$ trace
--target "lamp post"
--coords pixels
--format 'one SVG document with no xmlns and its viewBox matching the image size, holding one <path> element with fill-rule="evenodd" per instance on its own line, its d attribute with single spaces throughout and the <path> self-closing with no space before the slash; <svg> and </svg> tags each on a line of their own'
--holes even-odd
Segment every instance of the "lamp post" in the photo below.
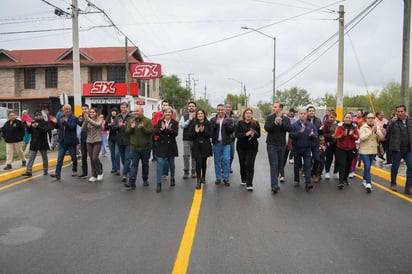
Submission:
<svg viewBox="0 0 412 274">
<path fill-rule="evenodd" d="M 273 57 L 273 78 L 272 97 L 272 103 L 276 102 L 275 101 L 275 80 L 276 62 L 276 36 L 272 37 L 269 35 L 257 29 L 251 28 L 244 26 L 243 25 L 242 29 L 253 31 L 265 36 L 273 40 L 273 46 L 274 50 Z"/>
</svg>

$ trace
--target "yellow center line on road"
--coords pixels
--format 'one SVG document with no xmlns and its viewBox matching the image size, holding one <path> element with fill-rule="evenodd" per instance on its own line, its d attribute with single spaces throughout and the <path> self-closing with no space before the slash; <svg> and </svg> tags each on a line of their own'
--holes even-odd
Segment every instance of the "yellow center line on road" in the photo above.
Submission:
<svg viewBox="0 0 412 274">
<path fill-rule="evenodd" d="M 202 188 L 198 190 L 195 190 L 192 204 L 183 235 L 172 273 L 175 274 L 181 274 L 186 273 L 189 263 L 191 252 L 196 230 L 198 219 L 202 201 L 203 191 L 203 185 Z"/>
<path fill-rule="evenodd" d="M 0 191 L 22 184 L 32 180 L 33 179 L 41 177 L 46 175 L 38 174 L 40 175 L 31 176 L 33 177 L 28 177 L 24 179 L 19 180 L 15 182 L 8 184 L 4 186 L 0 187 Z M 63 165 L 62 168 L 67 168 L 65 167 L 71 166 L 71 162 L 70 164 Z"/>
<path fill-rule="evenodd" d="M 373 185 L 391 194 L 407 201 L 411 203 L 412 203 L 412 198 L 409 197 L 405 195 L 398 192 L 396 192 L 385 186 L 377 182 L 373 181 L 371 181 L 372 185 Z M 361 180 L 363 180 L 363 176 L 361 176 L 357 174 L 354 175 Z"/>
</svg>

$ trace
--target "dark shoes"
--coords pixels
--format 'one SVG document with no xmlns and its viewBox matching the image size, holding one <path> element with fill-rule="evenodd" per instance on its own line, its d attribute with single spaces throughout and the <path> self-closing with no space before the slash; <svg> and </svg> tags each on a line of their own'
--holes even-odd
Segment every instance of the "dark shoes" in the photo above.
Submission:
<svg viewBox="0 0 412 274">
<path fill-rule="evenodd" d="M 50 174 L 50 176 L 58 180 L 62 179 L 61 178 L 59 174 Z"/>
<path fill-rule="evenodd" d="M 77 171 L 73 171 L 72 173 L 72 177 L 77 177 L 78 175 Z"/>
<path fill-rule="evenodd" d="M 4 170 L 8 170 L 12 169 L 12 168 L 11 164 L 7 164 L 4 168 Z"/>
<path fill-rule="evenodd" d="M 407 189 L 405 189 L 404 193 L 410 195 L 412 195 L 412 187 L 411 187 Z"/>
<path fill-rule="evenodd" d="M 306 184 L 305 187 L 305 189 L 308 193 L 312 188 L 313 190 L 313 185 L 311 184 Z"/>
<path fill-rule="evenodd" d="M 127 183 L 123 185 L 127 188 L 129 189 L 127 190 L 132 190 L 136 189 L 136 185 L 135 184 Z"/>
<path fill-rule="evenodd" d="M 28 172 L 26 172 L 21 175 L 24 176 L 31 177 L 32 175 L 32 173 Z"/>
<path fill-rule="evenodd" d="M 273 187 L 272 188 L 272 192 L 273 194 L 277 194 L 277 192 L 281 189 L 277 186 Z"/>
<path fill-rule="evenodd" d="M 220 185 L 221 183 L 221 179 L 219 179 L 215 181 L 216 186 L 217 185 Z"/>
<path fill-rule="evenodd" d="M 194 188 L 198 189 L 201 189 L 201 180 L 199 179 L 197 179 L 196 187 Z"/>
<path fill-rule="evenodd" d="M 159 193 L 161 192 L 161 183 L 157 183 L 156 192 Z"/>
<path fill-rule="evenodd" d="M 171 181 L 170 186 L 173 187 L 175 186 L 175 179 L 171 179 Z"/>
<path fill-rule="evenodd" d="M 183 179 L 188 179 L 189 177 L 189 173 L 186 169 L 184 172 Z"/>
<path fill-rule="evenodd" d="M 26 167 L 26 161 L 22 161 L 22 167 Z"/>
<path fill-rule="evenodd" d="M 83 173 L 77 176 L 79 178 L 85 178 L 89 175 Z"/>
<path fill-rule="evenodd" d="M 226 187 L 230 186 L 230 184 L 229 180 L 223 180 L 225 186 L 228 186 Z"/>
<path fill-rule="evenodd" d="M 143 186 L 149 186 L 149 182 L 148 181 L 144 181 L 143 184 Z"/>
<path fill-rule="evenodd" d="M 122 181 L 123 182 L 127 182 L 127 177 L 126 176 L 122 176 L 121 182 Z"/>
</svg>

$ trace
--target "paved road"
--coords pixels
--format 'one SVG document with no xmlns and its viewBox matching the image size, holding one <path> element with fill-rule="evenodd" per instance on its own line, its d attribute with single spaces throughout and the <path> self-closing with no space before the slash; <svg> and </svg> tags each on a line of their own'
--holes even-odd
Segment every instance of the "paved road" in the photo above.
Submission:
<svg viewBox="0 0 412 274">
<path fill-rule="evenodd" d="M 85 180 L 70 177 L 70 165 L 64 169 L 62 181 L 57 182 L 39 173 L 27 181 L 16 179 L 0 184 L 0 273 L 235 273 L 412 273 L 412 262 L 410 256 L 412 236 L 411 200 L 401 194 L 397 195 L 378 186 L 389 184 L 383 180 L 376 177 L 373 193 L 365 194 L 358 179 L 352 179 L 350 186 L 342 191 L 338 190 L 335 180 L 326 181 L 316 184 L 313 192 L 307 194 L 302 187 L 297 189 L 292 187 L 292 165 L 287 165 L 286 173 L 287 181 L 276 196 L 270 192 L 269 169 L 263 135 L 256 165 L 255 191 L 248 192 L 238 184 L 240 180 L 236 158 L 230 187 L 214 185 L 213 160 L 209 162 L 207 179 L 209 183 L 200 191 L 194 191 L 194 179 L 182 180 L 182 157 L 177 162 L 177 185 L 173 188 L 164 183 L 162 194 L 155 193 L 154 175 L 155 163 L 150 162 L 151 184 L 148 188 L 139 185 L 135 191 L 125 191 L 117 176 L 106 174 L 103 182 L 92 184 Z M 106 170 L 110 170 L 110 158 L 102 158 Z"/>
</svg>

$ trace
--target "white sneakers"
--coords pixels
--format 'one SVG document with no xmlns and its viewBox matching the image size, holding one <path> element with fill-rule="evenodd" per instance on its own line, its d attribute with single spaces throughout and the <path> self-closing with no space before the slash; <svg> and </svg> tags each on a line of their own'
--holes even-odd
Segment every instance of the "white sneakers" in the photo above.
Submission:
<svg viewBox="0 0 412 274">
<path fill-rule="evenodd" d="M 355 177 L 355 173 L 354 172 L 350 172 L 348 176 L 350 178 L 354 178 Z"/>
<path fill-rule="evenodd" d="M 363 179 L 362 184 L 364 188 L 367 193 L 370 193 L 372 190 L 371 184 L 366 182 L 366 180 L 364 180 Z"/>
<path fill-rule="evenodd" d="M 338 173 L 334 173 L 334 175 L 333 175 L 335 179 L 339 179 L 339 173 L 337 172 Z"/>
<path fill-rule="evenodd" d="M 326 173 L 325 174 L 325 179 L 330 179 L 331 177 L 330 178 L 330 173 L 328 172 Z"/>
<path fill-rule="evenodd" d="M 89 178 L 89 182 L 91 182 L 102 181 L 103 179 L 103 174 L 99 174 L 98 173 L 97 178 L 93 176 Z"/>
<path fill-rule="evenodd" d="M 294 164 L 294 159 L 290 159 L 289 162 L 289 164 Z"/>
</svg>

